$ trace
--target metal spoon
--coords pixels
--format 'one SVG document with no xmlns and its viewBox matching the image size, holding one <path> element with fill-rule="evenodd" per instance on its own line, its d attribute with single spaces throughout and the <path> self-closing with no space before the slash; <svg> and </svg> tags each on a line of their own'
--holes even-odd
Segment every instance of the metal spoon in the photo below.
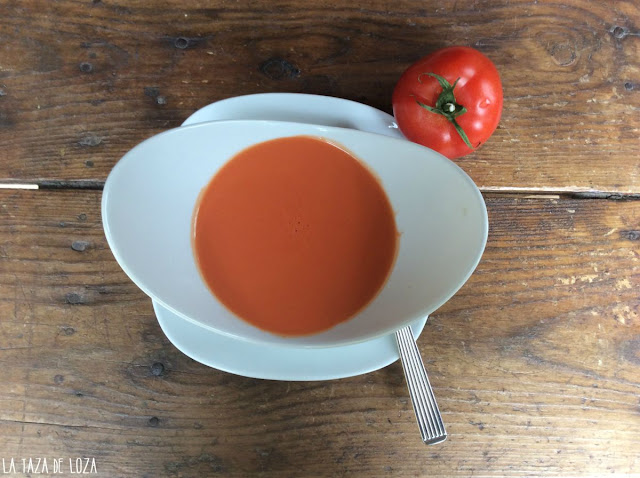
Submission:
<svg viewBox="0 0 640 478">
<path fill-rule="evenodd" d="M 403 368 L 413 406 L 423 442 L 428 445 L 443 442 L 447 437 L 442 418 L 420 354 L 410 326 L 407 326 L 395 332 Z"/>
</svg>

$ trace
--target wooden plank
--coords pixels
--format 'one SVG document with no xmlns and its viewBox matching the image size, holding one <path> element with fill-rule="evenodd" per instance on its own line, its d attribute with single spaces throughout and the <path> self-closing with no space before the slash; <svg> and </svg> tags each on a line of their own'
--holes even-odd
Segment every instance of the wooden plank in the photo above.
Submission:
<svg viewBox="0 0 640 478">
<path fill-rule="evenodd" d="M 0 180 L 104 180 L 114 163 L 134 145 L 158 132 L 177 126 L 195 110 L 213 101 L 244 94 L 279 91 L 332 95 L 359 101 L 389 112 L 392 88 L 405 67 L 436 48 L 456 44 L 473 45 L 491 57 L 501 72 L 505 93 L 505 108 L 501 127 L 483 148 L 458 162 L 485 190 L 513 187 L 639 193 L 640 70 L 638 66 L 640 10 L 636 2 L 611 3 L 574 0 L 561 2 L 520 0 L 495 2 L 458 1 L 451 5 L 430 0 L 371 1 L 362 9 L 347 1 L 327 3 L 323 0 L 238 3 L 166 1 L 71 1 L 24 0 L 2 2 L 0 15 Z"/>
<path fill-rule="evenodd" d="M 640 368 L 640 323 L 638 316 L 640 201 L 541 199 L 489 196 L 490 236 L 484 257 L 472 278 L 455 297 L 432 316 L 419 342 L 451 437 L 442 446 L 424 447 L 419 438 L 399 363 L 360 377 L 328 382 L 288 383 L 242 378 L 207 368 L 185 357 L 167 341 L 156 322 L 148 299 L 130 282 L 112 258 L 101 229 L 98 191 L 0 191 L 0 356 L 3 384 L 0 390 L 0 458 L 29 457 L 65 458 L 95 457 L 100 477 L 208 476 L 516 476 L 591 476 L 638 472 Z"/>
</svg>

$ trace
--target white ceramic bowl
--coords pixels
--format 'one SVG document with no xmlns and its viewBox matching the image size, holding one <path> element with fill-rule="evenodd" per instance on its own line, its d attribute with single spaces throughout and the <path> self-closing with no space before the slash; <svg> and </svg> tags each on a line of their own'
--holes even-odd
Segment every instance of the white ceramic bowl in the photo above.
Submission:
<svg viewBox="0 0 640 478">
<path fill-rule="evenodd" d="M 114 168 L 106 181 L 102 201 L 103 225 L 108 242 L 116 259 L 127 274 L 145 293 L 179 316 L 223 334 L 252 341 L 282 345 L 322 347 L 350 344 L 382 336 L 431 313 L 444 303 L 464 284 L 475 268 L 485 247 L 488 230 L 487 212 L 482 196 L 472 180 L 455 164 L 432 150 L 407 141 L 350 129 L 273 121 L 241 120 L 208 122 L 171 130 L 148 139 L 127 153 Z M 191 220 L 198 195 L 222 165 L 240 151 L 253 144 L 275 138 L 297 135 L 312 135 L 327 138 L 343 145 L 371 168 L 379 177 L 396 214 L 396 225 L 401 234 L 396 262 L 385 287 L 368 306 L 353 318 L 327 331 L 313 335 L 291 338 L 278 336 L 261 330 L 236 317 L 221 304 L 203 282 L 197 268 L 191 246 Z"/>
</svg>

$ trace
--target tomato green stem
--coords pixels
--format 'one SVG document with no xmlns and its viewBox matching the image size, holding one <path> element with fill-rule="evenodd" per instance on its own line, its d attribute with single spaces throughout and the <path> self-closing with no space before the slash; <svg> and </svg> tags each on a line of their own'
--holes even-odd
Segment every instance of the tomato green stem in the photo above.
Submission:
<svg viewBox="0 0 640 478">
<path fill-rule="evenodd" d="M 465 107 L 456 103 L 455 96 L 453 91 L 460 78 L 456 79 L 452 86 L 444 77 L 433 73 L 424 73 L 418 76 L 418 81 L 422 83 L 421 78 L 424 74 L 430 76 L 437 80 L 442 88 L 442 91 L 437 99 L 434 107 L 422 103 L 416 100 L 419 105 L 431 112 L 442 115 L 450 121 L 462 139 L 469 148 L 474 149 L 462 127 L 457 123 L 456 118 L 461 115 L 467 112 Z"/>
</svg>

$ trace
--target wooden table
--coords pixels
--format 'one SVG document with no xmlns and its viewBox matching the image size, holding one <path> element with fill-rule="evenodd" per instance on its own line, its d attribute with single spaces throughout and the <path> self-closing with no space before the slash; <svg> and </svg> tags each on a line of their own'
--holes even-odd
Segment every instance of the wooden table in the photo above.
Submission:
<svg viewBox="0 0 640 478">
<path fill-rule="evenodd" d="M 353 2 L 316 0 L 260 2 L 149 0 L 7 0 L 0 2 L 0 184 L 37 183 L 41 190 L 3 189 L 0 198 L 0 459 L 17 461 L 17 472 L 5 476 L 23 476 L 21 460 L 32 458 L 63 459 L 63 472 L 70 475 L 69 460 L 84 456 L 95 461 L 99 477 L 298 476 L 640 476 L 640 201 L 640 9 L 637 2 L 414 0 Z M 458 161 L 484 192 L 492 226 L 486 251 L 476 273 L 454 298 L 433 314 L 419 342 L 450 434 L 447 443 L 429 447 L 421 444 L 399 363 L 363 376 L 327 382 L 274 382 L 239 377 L 208 368 L 182 355 L 162 334 L 147 297 L 131 283 L 112 257 L 102 231 L 99 205 L 104 179 L 117 160 L 137 142 L 179 124 L 198 107 L 230 96 L 271 91 L 301 92 L 349 98 L 390 112 L 390 97 L 395 81 L 409 64 L 435 48 L 457 44 L 474 46 L 492 58 L 501 73 L 506 97 L 501 127 L 480 150 Z"/>
</svg>

